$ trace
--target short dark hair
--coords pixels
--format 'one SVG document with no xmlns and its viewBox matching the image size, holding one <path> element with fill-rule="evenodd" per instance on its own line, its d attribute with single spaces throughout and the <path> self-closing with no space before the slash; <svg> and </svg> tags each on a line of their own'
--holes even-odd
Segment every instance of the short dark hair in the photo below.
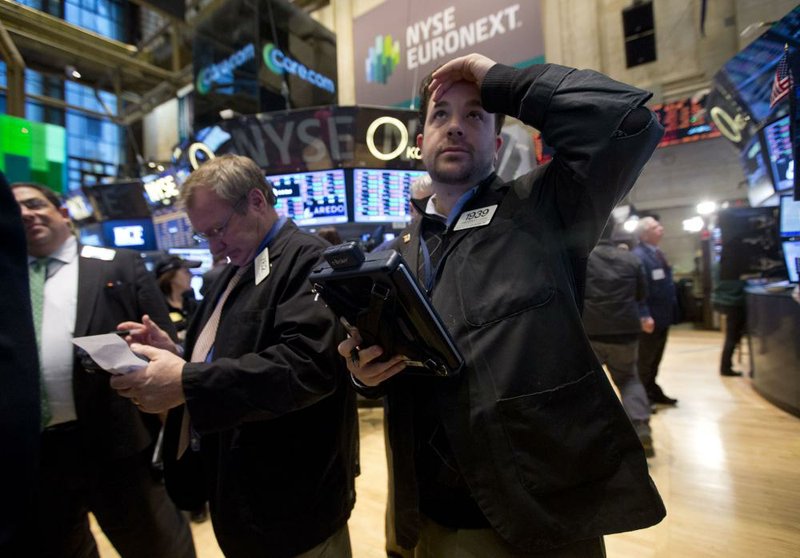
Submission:
<svg viewBox="0 0 800 558">
<path fill-rule="evenodd" d="M 28 182 L 15 182 L 10 185 L 12 190 L 19 187 L 25 187 L 34 189 L 40 192 L 56 209 L 60 209 L 63 205 L 63 201 L 60 195 L 48 187 L 38 183 Z"/>
<path fill-rule="evenodd" d="M 420 85 L 418 93 L 420 101 L 419 112 L 419 120 L 421 129 L 424 134 L 425 123 L 427 118 L 428 106 L 430 99 L 431 92 L 429 90 L 429 86 L 432 80 L 432 74 L 439 68 L 436 68 L 423 79 Z M 501 113 L 490 113 L 495 115 L 495 133 L 499 135 L 504 124 L 505 115 Z"/>
</svg>

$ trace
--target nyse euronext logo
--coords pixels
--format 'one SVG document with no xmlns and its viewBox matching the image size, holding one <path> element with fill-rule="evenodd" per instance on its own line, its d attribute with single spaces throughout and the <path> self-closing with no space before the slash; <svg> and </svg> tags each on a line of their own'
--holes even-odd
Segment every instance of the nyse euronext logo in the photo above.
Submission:
<svg viewBox="0 0 800 558">
<path fill-rule="evenodd" d="M 388 79 L 398 64 L 400 59 L 400 50 L 399 41 L 393 41 L 391 35 L 378 35 L 375 39 L 374 45 L 370 47 L 365 61 L 367 82 L 386 84 Z"/>
<path fill-rule="evenodd" d="M 231 79 L 233 71 L 237 68 L 243 65 L 255 57 L 255 47 L 251 42 L 227 58 L 215 64 L 210 65 L 201 69 L 198 73 L 196 81 L 196 88 L 198 92 L 203 95 L 207 94 L 215 83 L 219 83 L 224 78 Z"/>
</svg>

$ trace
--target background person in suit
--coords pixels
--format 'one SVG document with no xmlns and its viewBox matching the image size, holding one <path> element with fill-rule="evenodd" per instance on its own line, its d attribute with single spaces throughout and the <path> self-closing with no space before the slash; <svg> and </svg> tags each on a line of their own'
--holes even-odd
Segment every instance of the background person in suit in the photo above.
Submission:
<svg viewBox="0 0 800 558">
<path fill-rule="evenodd" d="M 231 261 L 201 305 L 187 331 L 185 355 L 189 362 L 178 356 L 173 342 L 151 322 L 119 325 L 149 337 L 153 346 L 131 345 L 151 360 L 147 368 L 112 380 L 112 386 L 150 412 L 171 411 L 167 423 L 164 452 L 167 488 L 185 505 L 194 506 L 208 496 L 214 531 L 221 548 L 227 557 L 347 557 L 351 555 L 347 521 L 353 506 L 357 443 L 356 397 L 336 352 L 336 342 L 344 332 L 331 312 L 314 297 L 308 277 L 328 242 L 298 229 L 293 222 L 276 214 L 274 195 L 260 168 L 248 157 L 228 155 L 209 161 L 193 172 L 181 188 L 191 225 L 207 240 L 214 257 L 225 256 Z M 190 476 L 186 471 L 173 475 L 170 471 L 193 459 L 202 463 L 202 475 L 196 486 L 177 487 Z M 182 429 L 183 420 L 191 418 L 192 429 Z M 184 453 L 180 433 L 190 445 Z M 199 498 L 191 502 L 193 489 Z"/>
<path fill-rule="evenodd" d="M 27 254 L 24 230 L 18 205 L 12 195 L 4 175 L 0 171 L 0 236 L 2 243 L 0 254 L 0 267 L 3 271 L 3 294 L 0 298 L 0 437 L 3 441 L 3 456 L 0 460 L 0 476 L 4 498 L 0 520 L 0 556 L 17 556 L 22 554 L 26 541 L 20 535 L 20 529 L 31 510 L 39 445 L 40 419 L 40 397 L 38 357 L 29 295 Z"/>
<path fill-rule="evenodd" d="M 32 276 L 41 274 L 39 306 L 41 310 L 40 360 L 44 395 L 42 409 L 44 429 L 41 435 L 41 460 L 35 515 L 27 530 L 31 556 L 99 556 L 89 525 L 89 510 L 122 557 L 195 557 L 195 552 L 187 522 L 150 471 L 150 461 L 159 424 L 158 418 L 140 413 L 129 401 L 117 395 L 110 387 L 108 373 L 86 371 L 74 354 L 73 337 L 113 332 L 119 322 L 149 314 L 174 336 L 162 297 L 137 253 L 79 246 L 57 195 L 42 185 L 16 182 L 11 188 L 22 213 Z M 31 288 L 35 324 L 37 308 L 33 278 Z"/>
<path fill-rule="evenodd" d="M 675 287 L 673 280 L 672 269 L 659 246 L 664 233 L 664 228 L 657 219 L 651 216 L 646 216 L 639 220 L 637 228 L 640 243 L 632 250 L 643 264 L 648 284 L 646 304 L 650 320 L 643 320 L 643 330 L 639 337 L 639 349 L 638 368 L 640 378 L 651 404 L 677 405 L 678 400 L 666 395 L 656 381 L 657 374 L 667 341 L 669 328 L 674 322 L 677 303 Z"/>
</svg>

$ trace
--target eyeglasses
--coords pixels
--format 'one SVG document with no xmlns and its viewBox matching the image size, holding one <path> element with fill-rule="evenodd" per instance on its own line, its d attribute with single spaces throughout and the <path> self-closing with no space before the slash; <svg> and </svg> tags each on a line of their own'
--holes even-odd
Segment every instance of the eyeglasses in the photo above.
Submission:
<svg viewBox="0 0 800 558">
<path fill-rule="evenodd" d="M 221 238 L 224 236 L 226 229 L 234 215 L 236 214 L 238 207 L 246 198 L 246 196 L 242 196 L 232 207 L 231 212 L 225 221 L 221 226 L 212 229 L 206 233 L 194 231 L 193 237 L 198 243 L 207 242 L 213 239 Z"/>
</svg>

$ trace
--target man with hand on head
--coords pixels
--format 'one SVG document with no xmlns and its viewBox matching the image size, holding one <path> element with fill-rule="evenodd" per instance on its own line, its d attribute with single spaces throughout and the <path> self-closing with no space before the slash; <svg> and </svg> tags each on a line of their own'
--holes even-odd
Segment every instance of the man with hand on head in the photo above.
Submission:
<svg viewBox="0 0 800 558">
<path fill-rule="evenodd" d="M 132 329 L 132 349 L 150 360 L 146 368 L 112 380 L 113 387 L 149 413 L 169 411 L 163 451 L 167 488 L 180 505 L 190 510 L 208 499 L 213 527 L 221 549 L 227 557 L 347 557 L 351 555 L 347 521 L 353 506 L 357 440 L 355 395 L 335 350 L 343 331 L 330 311 L 316 300 L 307 278 L 328 244 L 275 212 L 275 196 L 261 169 L 247 157 L 228 155 L 211 160 L 192 173 L 180 192 L 190 220 L 200 238 L 207 240 L 215 258 L 227 257 L 230 262 L 202 302 L 188 328 L 183 358 L 170 338 L 147 319 L 140 324 L 126 323 L 119 327 Z M 181 486 L 194 478 L 195 486 Z"/>
<path fill-rule="evenodd" d="M 381 346 L 360 347 L 357 329 L 339 347 L 358 390 L 369 396 L 385 396 L 394 475 L 396 541 L 423 557 L 452 556 L 468 549 L 473 556 L 604 557 L 603 534 L 649 527 L 662 519 L 666 510 L 649 476 L 641 444 L 593 352 L 582 327 L 581 310 L 586 261 L 614 206 L 628 193 L 664 131 L 645 104 L 650 94 L 595 73 L 548 64 L 517 70 L 473 53 L 446 63 L 421 83 L 421 132 L 416 139 L 433 186 L 422 218 L 412 224 L 398 245 L 467 361 L 459 375 L 448 379 L 409 375 L 402 355 L 384 355 Z M 506 184 L 495 175 L 495 167 L 504 113 L 539 129 L 557 153 L 552 161 Z"/>
<path fill-rule="evenodd" d="M 42 387 L 42 412 L 41 455 L 34 517 L 26 530 L 32 556 L 99 556 L 87 516 L 90 511 L 122 558 L 153 557 L 171 558 L 195 556 L 191 533 L 184 517 L 168 497 L 163 485 L 154 478 L 149 465 L 161 423 L 157 417 L 144 414 L 109 387 L 109 375 L 101 371 L 89 372 L 75 355 L 72 338 L 113 332 L 120 321 L 136 319 L 145 312 L 164 328 L 164 338 L 169 339 L 175 335 L 155 281 L 136 252 L 79 245 L 72 232 L 70 220 L 56 193 L 44 186 L 31 183 L 13 183 L 12 192 L 21 209 L 28 251 L 31 298 L 40 356 Z"/>
</svg>

